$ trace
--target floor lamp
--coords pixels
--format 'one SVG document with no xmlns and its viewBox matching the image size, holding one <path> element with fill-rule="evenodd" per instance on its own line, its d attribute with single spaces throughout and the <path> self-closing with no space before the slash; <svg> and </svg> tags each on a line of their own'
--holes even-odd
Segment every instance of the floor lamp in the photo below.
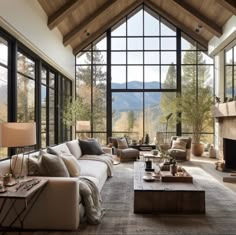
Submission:
<svg viewBox="0 0 236 235">
<path fill-rule="evenodd" d="M 168 121 L 173 114 L 174 113 L 169 113 L 166 117 L 166 141 L 167 143 L 167 139 L 168 125 Z"/>
<path fill-rule="evenodd" d="M 24 163 L 24 152 L 26 147 L 28 147 L 32 146 L 36 144 L 36 124 L 35 122 L 27 123 L 22 123 L 11 122 L 7 123 L 0 123 L 0 147 L 11 147 L 18 148 L 17 155 L 16 162 L 18 158 L 18 154 L 20 151 L 23 155 L 21 163 L 20 173 L 19 177 L 23 176 L 22 175 L 22 171 Z M 11 159 L 12 157 L 10 155 L 10 173 L 13 173 L 14 168 L 12 169 Z M 15 168 L 15 163 L 14 166 Z"/>
</svg>

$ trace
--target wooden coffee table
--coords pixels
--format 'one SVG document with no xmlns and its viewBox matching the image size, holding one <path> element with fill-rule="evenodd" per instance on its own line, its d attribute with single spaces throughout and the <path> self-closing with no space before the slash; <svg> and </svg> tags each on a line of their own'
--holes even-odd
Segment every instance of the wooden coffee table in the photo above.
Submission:
<svg viewBox="0 0 236 235">
<path fill-rule="evenodd" d="M 196 183 L 164 182 L 159 181 L 149 182 L 144 181 L 142 177 L 145 175 L 145 166 L 144 162 L 134 162 L 134 213 L 150 213 L 154 212 L 165 213 L 205 213 L 205 191 L 198 185 Z"/>
</svg>

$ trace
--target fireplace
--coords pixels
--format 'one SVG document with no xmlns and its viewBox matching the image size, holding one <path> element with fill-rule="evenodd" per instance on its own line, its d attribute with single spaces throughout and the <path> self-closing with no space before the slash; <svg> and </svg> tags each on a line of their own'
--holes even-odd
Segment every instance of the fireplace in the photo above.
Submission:
<svg viewBox="0 0 236 235">
<path fill-rule="evenodd" d="M 226 170 L 236 170 L 236 140 L 225 138 L 223 138 L 223 153 L 225 162 L 225 166 Z"/>
</svg>

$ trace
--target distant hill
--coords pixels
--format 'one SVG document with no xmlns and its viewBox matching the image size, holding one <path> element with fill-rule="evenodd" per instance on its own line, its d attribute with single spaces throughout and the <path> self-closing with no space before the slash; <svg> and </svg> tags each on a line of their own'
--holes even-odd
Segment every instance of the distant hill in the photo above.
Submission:
<svg viewBox="0 0 236 235">
<path fill-rule="evenodd" d="M 113 103 L 113 109 L 121 111 L 131 110 L 142 110 L 143 108 L 143 93 L 139 92 L 114 92 L 112 93 Z M 145 106 L 155 106 L 159 103 L 160 99 L 160 93 L 148 92 L 146 93 L 145 94 Z M 142 82 L 138 82 L 134 81 L 135 82 L 129 82 L 128 84 L 128 88 L 131 89 L 142 89 Z M 146 88 L 150 89 L 153 88 L 158 88 L 160 83 L 156 82 L 146 82 L 145 84 Z M 125 85 L 124 83 L 112 83 L 112 89 L 124 89 Z"/>
</svg>

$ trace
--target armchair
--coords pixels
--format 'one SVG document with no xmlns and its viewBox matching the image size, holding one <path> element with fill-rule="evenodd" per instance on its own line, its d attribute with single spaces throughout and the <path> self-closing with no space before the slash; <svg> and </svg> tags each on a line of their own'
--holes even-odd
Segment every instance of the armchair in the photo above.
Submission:
<svg viewBox="0 0 236 235">
<path fill-rule="evenodd" d="M 191 137 L 185 136 L 172 136 L 171 139 L 171 147 L 168 151 L 168 153 L 178 161 L 179 160 L 184 160 L 182 161 L 190 160 L 191 151 Z"/>
<path fill-rule="evenodd" d="M 112 143 L 112 147 L 114 148 L 114 154 L 115 154 L 119 157 L 121 162 L 132 161 L 134 161 L 139 158 L 139 152 L 137 149 L 131 148 L 130 148 L 126 139 L 126 138 L 122 137 L 124 138 L 113 137 L 109 137 L 108 140 L 109 143 Z"/>
</svg>

